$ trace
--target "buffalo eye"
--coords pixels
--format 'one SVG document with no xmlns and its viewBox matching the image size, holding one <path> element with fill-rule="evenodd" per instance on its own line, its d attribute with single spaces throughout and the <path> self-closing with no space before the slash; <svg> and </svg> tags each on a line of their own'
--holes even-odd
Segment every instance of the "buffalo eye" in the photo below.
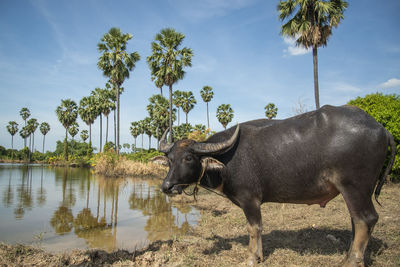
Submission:
<svg viewBox="0 0 400 267">
<path fill-rule="evenodd" d="M 191 155 L 187 155 L 185 158 L 185 160 L 189 162 L 193 160 L 191 159 L 193 159 Z"/>
</svg>

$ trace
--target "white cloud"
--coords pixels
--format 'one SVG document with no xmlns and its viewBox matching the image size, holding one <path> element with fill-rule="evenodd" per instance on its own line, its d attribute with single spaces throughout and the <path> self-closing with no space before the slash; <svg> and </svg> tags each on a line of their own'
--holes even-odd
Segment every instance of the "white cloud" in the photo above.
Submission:
<svg viewBox="0 0 400 267">
<path fill-rule="evenodd" d="M 284 37 L 283 39 L 285 44 L 288 45 L 288 48 L 283 50 L 285 55 L 295 56 L 302 55 L 306 54 L 311 52 L 311 49 L 307 49 L 301 46 L 296 46 L 296 42 L 295 38 Z"/>
<path fill-rule="evenodd" d="M 333 89 L 336 91 L 342 92 L 357 93 L 362 91 L 362 89 L 358 87 L 349 84 L 343 83 L 336 83 L 334 84 L 333 85 Z"/>
<path fill-rule="evenodd" d="M 400 79 L 394 78 L 393 78 L 381 84 L 380 83 L 380 87 L 387 89 L 390 88 L 400 87 Z"/>
</svg>

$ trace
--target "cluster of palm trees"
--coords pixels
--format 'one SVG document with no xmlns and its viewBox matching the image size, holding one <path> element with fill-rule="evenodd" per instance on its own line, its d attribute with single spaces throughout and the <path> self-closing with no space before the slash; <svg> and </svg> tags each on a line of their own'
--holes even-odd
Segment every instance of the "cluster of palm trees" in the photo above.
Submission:
<svg viewBox="0 0 400 267">
<path fill-rule="evenodd" d="M 28 147 L 29 151 L 34 153 L 34 141 L 35 133 L 38 127 L 43 136 L 43 144 L 42 153 L 44 153 L 45 143 L 45 138 L 46 134 L 50 131 L 50 125 L 46 122 L 42 122 L 39 128 L 39 122 L 34 118 L 27 119 L 31 116 L 30 110 L 24 106 L 20 111 L 20 115 L 24 122 L 24 126 L 20 129 L 19 133 L 24 141 L 24 148 Z M 14 121 L 10 121 L 6 127 L 11 136 L 11 148 L 13 152 L 12 155 L 13 158 L 14 150 L 13 146 L 14 142 L 14 134 L 18 133 L 19 127 L 18 129 L 19 124 Z M 29 137 L 29 141 L 27 140 Z M 30 152 L 29 156 L 30 158 Z"/>
</svg>

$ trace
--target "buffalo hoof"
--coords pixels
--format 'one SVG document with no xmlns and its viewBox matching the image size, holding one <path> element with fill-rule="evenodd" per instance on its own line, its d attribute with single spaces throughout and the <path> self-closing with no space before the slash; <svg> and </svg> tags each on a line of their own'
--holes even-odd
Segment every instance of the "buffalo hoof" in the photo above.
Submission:
<svg viewBox="0 0 400 267">
<path fill-rule="evenodd" d="M 254 256 L 250 256 L 247 261 L 247 265 L 250 266 L 255 266 L 257 265 L 259 261 L 258 257 Z"/>
<path fill-rule="evenodd" d="M 342 262 L 341 265 L 344 267 L 365 267 L 363 259 L 359 259 L 346 257 Z"/>
</svg>

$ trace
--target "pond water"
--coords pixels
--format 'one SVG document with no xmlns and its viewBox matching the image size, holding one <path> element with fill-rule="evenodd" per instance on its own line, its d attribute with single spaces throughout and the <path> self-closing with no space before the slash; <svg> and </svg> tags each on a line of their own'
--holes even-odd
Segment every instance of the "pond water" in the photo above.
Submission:
<svg viewBox="0 0 400 267">
<path fill-rule="evenodd" d="M 80 248 L 98 248 L 110 251 L 117 249 L 126 249 L 132 251 L 145 245 L 152 241 L 172 238 L 176 235 L 183 234 L 196 224 L 200 216 L 198 211 L 186 204 L 173 204 L 166 195 L 160 192 L 161 179 L 120 178 L 116 179 L 106 178 L 92 174 L 89 169 L 77 168 L 57 168 L 46 166 L 34 165 L 0 164 L 0 193 L 1 197 L 0 216 L 0 241 L 12 244 L 20 243 L 27 244 L 38 244 L 46 250 L 56 252 Z"/>
</svg>

